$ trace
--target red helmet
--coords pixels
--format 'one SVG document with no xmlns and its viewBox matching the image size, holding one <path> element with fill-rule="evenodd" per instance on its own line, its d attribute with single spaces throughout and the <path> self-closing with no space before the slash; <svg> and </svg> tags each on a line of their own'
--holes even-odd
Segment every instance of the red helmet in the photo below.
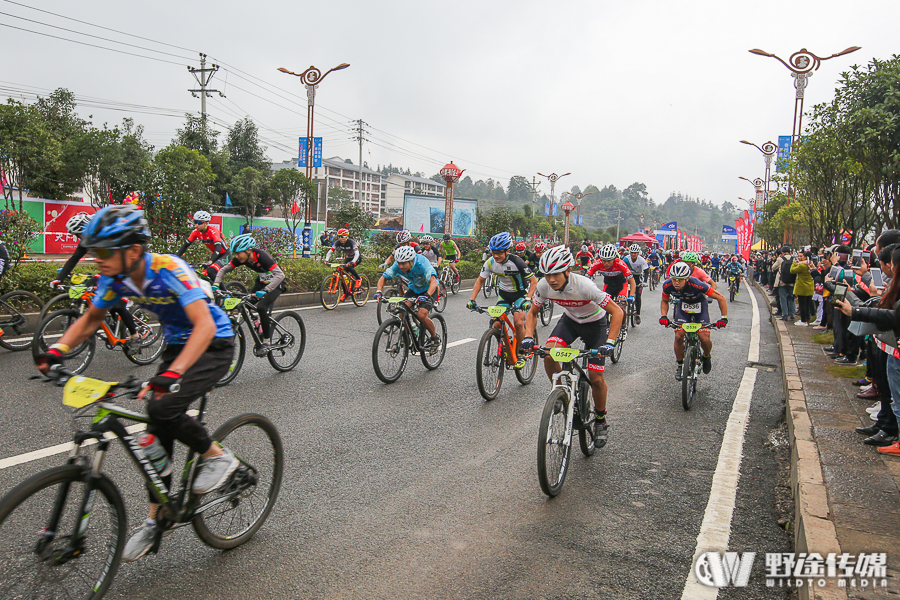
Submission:
<svg viewBox="0 0 900 600">
<path fill-rule="evenodd" d="M 541 253 L 545 251 L 547 246 L 543 243 L 540 242 L 534 245 L 534 252 L 537 253 Z"/>
<path fill-rule="evenodd" d="M 732 256 L 731 258 L 731 262 L 737 262 L 738 259 L 737 256 Z"/>
<path fill-rule="evenodd" d="M 518 252 L 523 252 L 525 251 L 527 247 L 525 243 L 523 242 L 518 242 L 515 247 L 515 251 Z"/>
<path fill-rule="evenodd" d="M 345 236 L 349 236 L 349 230 L 345 228 L 339 228 L 336 234 L 340 237 Z"/>
</svg>

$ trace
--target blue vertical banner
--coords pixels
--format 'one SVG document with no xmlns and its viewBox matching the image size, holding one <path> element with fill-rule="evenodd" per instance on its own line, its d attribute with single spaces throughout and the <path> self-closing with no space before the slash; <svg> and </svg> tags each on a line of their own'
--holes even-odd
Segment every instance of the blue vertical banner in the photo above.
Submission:
<svg viewBox="0 0 900 600">
<path fill-rule="evenodd" d="M 552 210 L 552 214 L 554 217 L 557 216 L 559 203 L 553 203 Z"/>
<path fill-rule="evenodd" d="M 787 171 L 787 164 L 790 154 L 791 148 L 792 136 L 788 135 L 786 136 L 778 136 L 778 151 L 776 161 L 776 172 L 780 173 Z"/>
<path fill-rule="evenodd" d="M 308 139 L 304 136 L 299 138 L 298 163 L 298 167 L 307 167 L 308 147 Z M 315 137 L 313 147 L 313 167 L 321 167 L 322 165 L 323 145 L 321 137 Z"/>
<path fill-rule="evenodd" d="M 308 151 L 307 139 L 305 136 L 299 138 L 298 163 L 298 167 L 306 167 L 307 163 Z"/>
<path fill-rule="evenodd" d="M 313 167 L 317 168 L 322 167 L 323 143 L 323 138 L 319 137 L 314 138 L 313 157 Z"/>
<path fill-rule="evenodd" d="M 545 205 L 545 211 L 544 209 L 545 216 L 550 216 L 550 202 L 546 202 Z"/>
</svg>

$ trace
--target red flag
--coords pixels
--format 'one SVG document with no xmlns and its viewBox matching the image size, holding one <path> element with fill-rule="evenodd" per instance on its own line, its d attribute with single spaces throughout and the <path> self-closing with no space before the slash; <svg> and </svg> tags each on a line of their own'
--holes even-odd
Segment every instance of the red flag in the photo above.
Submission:
<svg viewBox="0 0 900 600">
<path fill-rule="evenodd" d="M 111 191 L 109 186 L 108 184 L 106 185 L 108 194 L 109 201 L 111 204 L 114 203 L 113 200 L 111 193 Z"/>
<path fill-rule="evenodd" d="M 295 200 L 292 205 L 290 210 L 291 214 L 296 214 L 299 212 L 300 208 L 297 202 Z"/>
<path fill-rule="evenodd" d="M 1 167 L 0 170 L 0 185 L 2 185 L 2 188 L 0 188 L 0 191 L 3 191 L 8 185 L 7 179 L 5 171 Z"/>
</svg>

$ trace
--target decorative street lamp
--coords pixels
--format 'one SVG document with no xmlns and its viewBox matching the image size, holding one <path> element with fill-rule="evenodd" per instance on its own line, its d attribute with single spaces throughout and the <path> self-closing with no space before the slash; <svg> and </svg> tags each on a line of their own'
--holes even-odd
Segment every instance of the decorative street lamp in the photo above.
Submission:
<svg viewBox="0 0 900 600">
<path fill-rule="evenodd" d="M 560 208 L 565 212 L 564 245 L 569 246 L 569 238 L 570 216 L 571 212 L 575 210 L 576 206 L 567 200 L 566 202 L 562 204 Z"/>
<path fill-rule="evenodd" d="M 555 205 L 555 184 L 557 180 L 572 173 L 569 172 L 562 175 L 557 175 L 556 173 L 552 173 L 549 175 L 545 175 L 539 172 L 538 175 L 545 177 L 550 181 L 551 187 L 551 206 L 549 212 L 548 218 L 548 222 L 552 224 L 553 220 L 553 208 Z"/>
<path fill-rule="evenodd" d="M 564 192 L 570 196 L 571 196 L 577 200 L 576 211 L 576 225 L 580 225 L 579 221 L 581 216 L 580 212 L 580 208 L 583 198 L 587 196 L 592 194 L 594 192 L 572 194 L 571 192 Z"/>
<path fill-rule="evenodd" d="M 452 161 L 440 169 L 440 174 L 446 182 L 445 199 L 444 232 L 452 235 L 453 213 L 454 185 L 464 171 L 459 169 Z"/>
<path fill-rule="evenodd" d="M 318 68 L 311 66 L 301 73 L 296 73 L 282 67 L 278 71 L 299 77 L 307 90 L 308 106 L 306 157 L 306 177 L 311 181 L 312 175 L 314 152 L 314 140 L 313 136 L 315 91 L 319 84 L 329 73 L 349 67 L 349 63 L 343 63 L 322 74 Z M 310 211 L 311 201 L 307 197 L 305 211 L 305 222 L 303 232 L 303 257 L 310 258 L 311 240 L 311 224 Z"/>
</svg>

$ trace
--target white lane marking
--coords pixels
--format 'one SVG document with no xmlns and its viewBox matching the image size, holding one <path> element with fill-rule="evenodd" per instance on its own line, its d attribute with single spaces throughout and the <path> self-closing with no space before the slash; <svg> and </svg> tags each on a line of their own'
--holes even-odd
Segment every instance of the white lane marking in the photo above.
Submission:
<svg viewBox="0 0 900 600">
<path fill-rule="evenodd" d="M 30 452 L 2 459 L 0 459 L 0 470 L 54 455 L 69 452 L 73 447 L 73 442 L 66 442 Z M 139 423 L 126 427 L 126 431 L 132 433 L 144 430 L 147 424 L 142 423 Z M 84 447 L 96 444 L 96 440 L 92 439 L 86 441 L 82 446 Z M 114 439 L 116 436 L 109 431 L 103 435 L 107 439 Z M 198 411 L 193 409 L 187 412 L 192 416 L 197 416 Z"/>
<path fill-rule="evenodd" d="M 460 340 L 450 343 L 447 344 L 446 348 L 449 348 L 472 342 L 477 340 L 474 338 L 465 338 Z"/>
<path fill-rule="evenodd" d="M 751 300 L 752 310 L 752 316 L 750 340 L 750 344 L 748 354 L 748 362 L 755 363 L 759 362 L 760 339 L 760 314 L 757 300 L 753 290 L 749 284 L 746 285 Z"/>
</svg>

